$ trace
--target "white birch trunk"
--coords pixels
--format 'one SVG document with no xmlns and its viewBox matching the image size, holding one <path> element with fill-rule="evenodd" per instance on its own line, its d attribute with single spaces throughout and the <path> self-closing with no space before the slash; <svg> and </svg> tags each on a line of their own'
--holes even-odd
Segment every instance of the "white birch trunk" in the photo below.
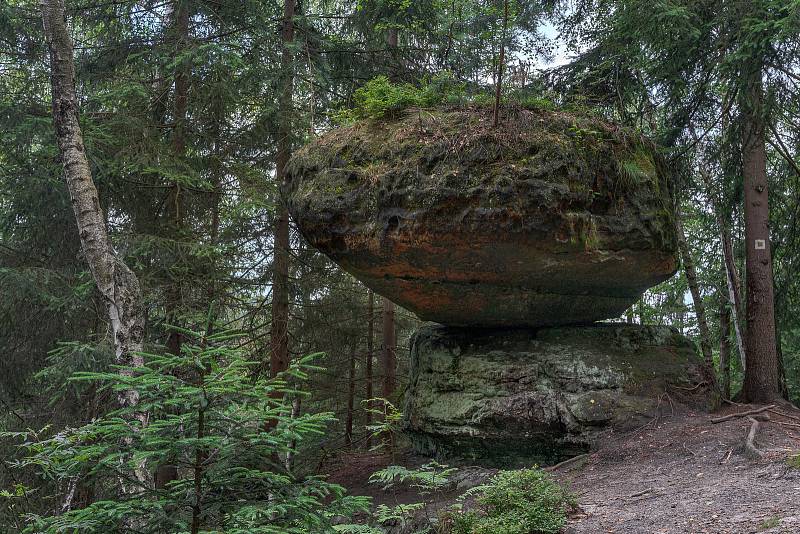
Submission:
<svg viewBox="0 0 800 534">
<path fill-rule="evenodd" d="M 79 122 L 72 41 L 65 20 L 64 0 L 41 0 L 44 29 L 50 56 L 53 116 L 57 142 L 74 211 L 83 252 L 97 287 L 105 303 L 111 325 L 117 365 L 140 366 L 144 363 L 140 354 L 144 333 L 144 313 L 138 281 L 135 275 L 114 253 L 107 232 L 104 218 L 86 154 Z M 118 399 L 122 407 L 135 407 L 139 401 L 138 391 L 128 390 L 120 393 Z M 140 483 L 147 483 L 149 478 L 143 469 L 137 469 L 136 477 Z M 146 424 L 146 414 L 140 413 L 136 416 L 142 425 Z M 131 371 L 120 371 L 125 375 L 130 375 Z"/>
</svg>

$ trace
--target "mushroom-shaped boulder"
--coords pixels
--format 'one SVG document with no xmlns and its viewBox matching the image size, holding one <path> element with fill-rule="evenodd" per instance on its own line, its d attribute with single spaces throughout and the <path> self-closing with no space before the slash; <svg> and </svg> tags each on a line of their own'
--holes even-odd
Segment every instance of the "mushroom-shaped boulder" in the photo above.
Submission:
<svg viewBox="0 0 800 534">
<path fill-rule="evenodd" d="M 508 109 L 499 126 L 493 127 L 491 111 L 483 108 L 409 110 L 392 119 L 372 119 L 331 131 L 296 152 L 289 164 L 286 196 L 291 214 L 308 241 L 373 290 L 417 314 L 422 319 L 457 326 L 542 326 L 587 323 L 619 315 L 648 288 L 670 277 L 677 270 L 672 191 L 669 176 L 651 141 L 597 118 L 558 111 Z"/>
</svg>

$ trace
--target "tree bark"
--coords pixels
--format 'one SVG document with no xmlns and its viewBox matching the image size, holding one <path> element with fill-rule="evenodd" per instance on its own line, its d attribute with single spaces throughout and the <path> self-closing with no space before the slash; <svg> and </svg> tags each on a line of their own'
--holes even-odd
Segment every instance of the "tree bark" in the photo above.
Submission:
<svg viewBox="0 0 800 534">
<path fill-rule="evenodd" d="M 348 384 L 347 407 L 345 427 L 345 438 L 347 446 L 351 446 L 353 442 L 353 427 L 354 411 L 355 389 L 356 346 L 354 343 L 349 354 L 348 371 Z"/>
<path fill-rule="evenodd" d="M 188 94 L 190 79 L 190 72 L 185 61 L 180 61 L 178 57 L 172 57 L 176 62 L 174 77 L 175 82 L 174 103 L 174 128 L 172 132 L 172 150 L 175 158 L 179 161 L 186 157 L 186 123 L 188 107 Z M 190 15 L 187 1 L 177 1 L 173 17 L 172 40 L 175 46 L 176 56 L 186 52 L 189 42 L 189 25 Z M 183 289 L 182 279 L 172 276 L 168 282 L 165 293 L 165 317 L 168 325 L 178 326 Z M 183 238 L 184 223 L 182 202 L 183 198 L 182 184 L 178 181 L 174 181 L 167 204 L 172 213 L 172 220 L 169 226 L 172 232 L 172 238 L 179 241 Z M 155 488 L 164 489 L 168 483 L 178 479 L 177 465 L 163 464 L 156 467 Z M 183 334 L 171 329 L 167 334 L 166 347 L 167 352 L 177 356 L 182 352 Z"/>
<path fill-rule="evenodd" d="M 720 333 L 719 364 L 719 370 L 722 396 L 726 399 L 731 399 L 730 368 L 730 362 L 731 346 L 730 342 L 731 328 L 731 315 L 730 302 L 725 290 L 719 291 L 719 311 Z"/>
<path fill-rule="evenodd" d="M 509 12 L 508 0 L 504 0 L 504 12 L 499 54 L 495 90 L 495 99 L 493 113 L 493 124 L 496 128 L 499 123 L 499 115 L 502 89 L 502 85 L 505 63 L 505 44 Z"/>
<path fill-rule="evenodd" d="M 394 84 L 400 81 L 400 62 L 398 56 L 399 36 L 399 32 L 397 28 L 388 28 L 386 36 L 386 41 L 389 54 L 389 78 Z"/>
<path fill-rule="evenodd" d="M 394 303 L 383 296 L 383 337 L 382 364 L 382 375 L 383 379 L 382 388 L 382 394 L 383 398 L 388 399 L 393 395 L 396 387 L 396 344 L 395 321 L 395 307 Z"/>
<path fill-rule="evenodd" d="M 371 400 L 373 397 L 373 370 L 374 344 L 374 295 L 372 290 L 368 290 L 368 313 L 367 336 L 367 350 L 365 366 L 365 380 L 366 384 L 365 393 L 365 398 L 367 399 L 366 424 L 368 427 L 372 422 L 372 405 Z M 372 446 L 371 433 L 366 442 L 367 449 Z"/>
<path fill-rule="evenodd" d="M 776 347 L 772 264 L 769 228 L 768 186 L 766 168 L 765 131 L 762 104 L 762 70 L 760 65 L 747 67 L 744 79 L 742 160 L 744 185 L 744 216 L 745 220 L 747 316 L 746 342 L 747 366 L 744 379 L 743 391 L 746 401 L 768 403 L 780 397 L 779 365 Z"/>
<path fill-rule="evenodd" d="M 700 172 L 704 182 L 707 196 L 711 204 L 719 230 L 723 257 L 724 274 L 729 295 L 731 317 L 734 328 L 742 370 L 746 370 L 746 353 L 741 321 L 744 316 L 742 309 L 741 290 L 741 281 L 736 266 L 729 228 L 725 221 L 716 195 L 715 195 L 710 173 L 705 168 L 701 167 Z"/>
<path fill-rule="evenodd" d="M 115 253 L 108 235 L 103 214 L 83 143 L 75 85 L 75 73 L 72 42 L 66 25 L 64 0 L 43 0 L 41 4 L 44 30 L 50 58 L 53 115 L 56 138 L 75 215 L 83 252 L 96 285 L 106 307 L 112 330 L 116 363 L 122 366 L 135 367 L 144 365 L 141 353 L 144 334 L 144 309 L 137 277 Z M 121 407 L 136 407 L 139 402 L 138 391 L 126 390 L 119 393 L 118 400 Z M 141 469 L 137 469 L 135 474 L 140 484 L 149 484 L 149 476 Z M 140 425 L 146 424 L 146 414 L 138 414 Z M 133 371 L 121 369 L 120 374 L 131 376 Z"/>
<path fill-rule="evenodd" d="M 205 449 L 201 446 L 202 441 L 205 437 L 205 407 L 201 405 L 198 409 L 197 418 L 198 416 L 196 436 L 198 444 L 196 445 L 194 462 L 192 467 L 193 475 L 193 495 L 191 533 L 196 534 L 200 532 L 203 513 L 203 486 L 204 466 L 206 458 Z M 199 378 L 197 386 L 203 390 L 205 372 L 203 369 L 198 369 Z"/>
<path fill-rule="evenodd" d="M 399 33 L 397 28 L 390 28 L 387 32 L 387 44 L 390 49 L 397 49 L 399 42 Z"/>
<path fill-rule="evenodd" d="M 742 284 L 736 266 L 730 234 L 726 226 L 723 225 L 720 218 L 717 223 L 724 226 L 720 226 L 723 255 L 723 260 L 725 265 L 726 283 L 728 287 L 731 314 L 742 370 L 745 371 L 747 361 L 742 322 L 744 315 L 742 308 L 741 289 Z"/>
<path fill-rule="evenodd" d="M 175 159 L 179 161 L 186 157 L 186 124 L 188 105 L 188 96 L 190 72 L 185 61 L 180 61 L 178 56 L 187 50 L 189 39 L 189 23 L 190 15 L 187 1 L 179 0 L 176 4 L 174 15 L 173 39 L 176 52 L 173 60 L 177 62 L 174 74 L 175 83 L 174 100 L 174 127 L 172 133 L 172 149 Z M 167 205 L 172 212 L 172 217 L 169 226 L 172 232 L 172 238 L 178 240 L 182 238 L 184 224 L 183 209 L 183 195 L 182 184 L 176 180 L 172 185 Z M 177 326 L 182 290 L 182 281 L 178 278 L 170 278 L 166 289 L 165 316 L 168 324 Z M 180 355 L 183 336 L 179 332 L 169 331 L 166 345 L 168 353 Z"/>
<path fill-rule="evenodd" d="M 676 217 L 676 226 L 679 247 L 682 258 L 685 273 L 692 297 L 699 330 L 701 351 L 706 365 L 713 375 L 713 356 L 710 333 L 707 321 L 705 307 L 702 294 L 700 290 L 695 264 L 687 243 L 683 224 L 681 219 L 682 214 L 678 213 Z"/>
<path fill-rule="evenodd" d="M 289 313 L 289 296 L 288 292 L 289 270 L 289 248 L 290 244 L 288 208 L 281 200 L 274 226 L 273 277 L 271 316 L 271 350 L 270 365 L 271 375 L 275 376 L 289 367 L 288 329 Z M 293 60 L 291 46 L 294 39 L 294 21 L 296 0 L 285 0 L 281 34 L 282 38 L 281 75 L 282 79 L 279 106 L 277 130 L 276 181 L 279 187 L 283 186 L 286 180 L 286 168 L 291 152 L 291 127 L 293 76 L 292 68 Z"/>
</svg>

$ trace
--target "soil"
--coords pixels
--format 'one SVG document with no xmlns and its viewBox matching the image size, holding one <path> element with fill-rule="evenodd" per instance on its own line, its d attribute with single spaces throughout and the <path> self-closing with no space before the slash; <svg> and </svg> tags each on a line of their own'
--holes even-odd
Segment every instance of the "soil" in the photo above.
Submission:
<svg viewBox="0 0 800 534">
<path fill-rule="evenodd" d="M 751 424 L 747 418 L 737 418 L 713 425 L 709 414 L 698 414 L 676 406 L 664 415 L 631 432 L 606 435 L 596 451 L 578 460 L 551 470 L 556 479 L 570 486 L 578 498 L 579 507 L 569 520 L 564 534 L 691 534 L 800 533 L 800 469 L 790 466 L 788 460 L 800 452 L 800 410 L 785 406 L 766 412 L 771 419 L 761 423 L 754 443 L 763 456 L 750 458 L 742 448 Z M 391 463 L 416 467 L 428 460 L 411 454 L 396 455 L 394 459 L 386 455 L 351 453 L 326 466 L 332 481 L 343 485 L 353 494 L 373 496 L 375 505 L 419 502 L 424 499 L 413 488 L 396 488 L 386 491 L 367 481 L 371 473 Z M 447 506 L 469 487 L 482 483 L 496 471 L 468 466 L 461 469 L 448 489 L 435 497 L 423 516 L 434 517 L 437 509 Z M 712 416 L 716 417 L 748 410 L 754 406 L 730 405 Z M 413 532 L 396 527 L 391 532 Z"/>
</svg>

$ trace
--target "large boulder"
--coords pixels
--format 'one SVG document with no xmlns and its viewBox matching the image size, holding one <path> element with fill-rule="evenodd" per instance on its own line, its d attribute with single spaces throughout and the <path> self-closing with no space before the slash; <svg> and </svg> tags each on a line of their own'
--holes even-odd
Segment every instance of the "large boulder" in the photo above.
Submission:
<svg viewBox="0 0 800 534">
<path fill-rule="evenodd" d="M 449 458 L 460 458 L 488 465 L 507 466 L 535 463 L 552 463 L 586 450 L 609 430 L 631 430 L 646 424 L 662 409 L 668 413 L 679 402 L 707 410 L 710 397 L 702 363 L 691 342 L 672 328 L 611 323 L 590 326 L 531 329 L 477 330 L 432 325 L 421 328 L 412 340 L 410 385 L 406 393 L 405 427 L 419 453 Z"/>
<path fill-rule="evenodd" d="M 499 127 L 493 127 L 489 109 L 459 109 L 445 110 L 413 110 L 393 120 L 369 120 L 335 130 L 299 150 L 290 161 L 286 195 L 292 216 L 308 241 L 373 290 L 417 314 L 420 318 L 451 325 L 537 326 L 585 323 L 620 315 L 647 288 L 672 276 L 677 266 L 670 180 L 651 142 L 601 120 L 563 112 L 510 110 Z"/>
</svg>

